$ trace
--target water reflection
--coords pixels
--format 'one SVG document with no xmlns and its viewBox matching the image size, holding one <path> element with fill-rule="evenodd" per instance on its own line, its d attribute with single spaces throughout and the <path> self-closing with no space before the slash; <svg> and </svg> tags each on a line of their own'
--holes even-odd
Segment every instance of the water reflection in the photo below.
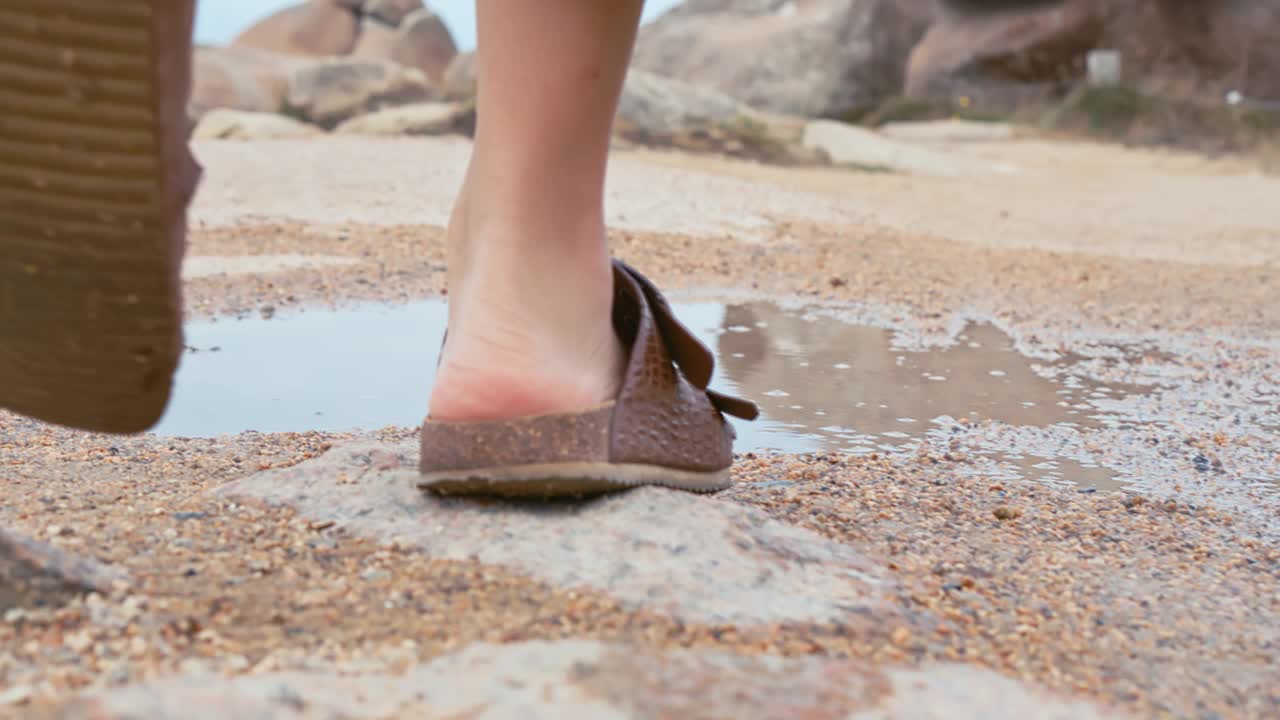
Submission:
<svg viewBox="0 0 1280 720">
<path fill-rule="evenodd" d="M 903 352 L 893 349 L 889 331 L 811 316 L 765 303 L 733 304 L 695 303 L 676 305 L 677 313 L 718 356 L 715 384 L 760 402 L 764 416 L 758 423 L 738 423 L 738 450 L 874 452 L 899 450 L 953 419 L 988 419 L 1012 425 L 1097 424 L 1087 397 L 1113 397 L 1118 390 L 1090 385 L 1070 376 L 1061 384 L 1036 374 L 1029 359 L 1015 351 L 1009 338 L 992 326 L 970 326 L 956 347 L 930 352 Z M 208 436 L 252 430 L 267 432 L 415 426 L 426 413 L 435 361 L 447 317 L 444 302 L 428 301 L 399 306 L 371 305 L 192 324 L 187 333 L 190 347 L 177 376 L 174 401 L 155 432 L 169 435 Z M 1104 484 L 1109 473 L 1058 459 L 1012 457 L 1032 475 Z"/>
<path fill-rule="evenodd" d="M 1073 387 L 1058 384 L 1035 373 L 1031 361 L 1014 350 L 1011 339 L 990 325 L 970 326 L 956 347 L 931 352 L 903 352 L 892 349 L 890 332 L 878 328 L 852 325 L 833 320 L 810 318 L 769 305 L 728 306 L 716 345 L 725 375 L 742 392 L 762 403 L 771 419 L 787 425 L 799 425 L 835 437 L 901 439 L 900 435 L 917 435 L 933 419 L 941 416 L 995 420 L 1013 425 L 1096 424 L 1084 398 L 1097 389 L 1075 382 Z"/>
<path fill-rule="evenodd" d="M 953 348 L 927 352 L 904 352 L 893 349 L 889 331 L 808 316 L 769 304 L 727 306 L 716 344 L 724 377 L 744 394 L 760 402 L 768 423 L 739 428 L 748 445 L 794 452 L 833 450 L 858 453 L 899 450 L 956 419 L 990 420 L 1017 426 L 1098 426 L 1087 396 L 1110 396 L 1115 390 L 1070 377 L 1061 385 L 1034 372 L 1033 362 L 1016 351 L 1010 338 L 991 325 L 970 325 Z M 1065 459 L 1008 455 L 997 458 L 1020 467 L 1025 475 L 1052 482 L 1062 481 L 1105 488 L 1116 487 L 1111 471 Z"/>
</svg>

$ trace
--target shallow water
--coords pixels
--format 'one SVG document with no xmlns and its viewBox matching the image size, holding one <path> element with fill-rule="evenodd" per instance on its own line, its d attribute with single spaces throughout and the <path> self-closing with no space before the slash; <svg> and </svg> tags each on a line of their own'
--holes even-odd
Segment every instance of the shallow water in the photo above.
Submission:
<svg viewBox="0 0 1280 720">
<path fill-rule="evenodd" d="M 737 423 L 739 452 L 770 450 L 789 452 L 893 452 L 908 448 L 928 433 L 940 433 L 960 419 L 991 420 L 1016 426 L 1095 425 L 1107 420 L 1089 400 L 1115 397 L 1126 390 L 1088 384 L 1071 375 L 1063 384 L 1035 373 L 1032 360 L 1015 351 L 1009 338 L 993 326 L 971 325 L 955 347 L 925 353 L 894 350 L 889 330 L 814 317 L 766 303 L 691 303 L 676 305 L 676 313 L 715 351 L 719 361 L 712 386 L 747 396 L 760 404 L 764 415 L 757 423 Z M 433 300 L 398 306 L 373 305 L 194 323 L 187 327 L 188 349 L 177 377 L 174 400 L 155 432 L 164 435 L 211 436 L 253 430 L 265 432 L 354 429 L 417 425 L 426 414 L 435 363 L 446 320 L 445 303 Z M 1033 479 L 1108 487 L 1113 474 L 1061 458 L 1002 456 Z"/>
</svg>

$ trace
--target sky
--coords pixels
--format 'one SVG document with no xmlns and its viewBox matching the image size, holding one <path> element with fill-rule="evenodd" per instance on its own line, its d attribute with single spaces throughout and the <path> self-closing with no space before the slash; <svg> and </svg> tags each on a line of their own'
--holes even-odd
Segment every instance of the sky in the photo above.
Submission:
<svg viewBox="0 0 1280 720">
<path fill-rule="evenodd" d="M 207 44 L 222 44 L 227 42 L 254 21 L 282 7 L 297 4 L 298 0 L 200 0 L 198 4 L 195 35 L 197 42 Z M 474 0 L 428 0 L 428 6 L 435 10 L 448 24 L 460 49 L 465 50 L 473 49 L 475 44 Z M 650 0 L 646 3 L 645 18 L 652 19 L 674 5 L 678 4 L 679 0 Z"/>
</svg>

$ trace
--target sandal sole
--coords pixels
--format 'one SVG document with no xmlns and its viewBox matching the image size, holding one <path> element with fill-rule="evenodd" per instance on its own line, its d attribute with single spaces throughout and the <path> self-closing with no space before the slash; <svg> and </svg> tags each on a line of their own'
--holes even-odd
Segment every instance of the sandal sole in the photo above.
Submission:
<svg viewBox="0 0 1280 720">
<path fill-rule="evenodd" d="M 658 486 L 698 493 L 711 493 L 726 489 L 732 485 L 729 468 L 711 472 L 682 471 L 651 465 L 576 462 L 536 464 L 422 474 L 417 482 L 419 488 L 441 495 L 456 496 L 483 496 L 539 498 L 583 497 L 617 492 L 641 486 Z"/>
<path fill-rule="evenodd" d="M 186 149 L 186 93 L 190 80 L 191 0 L 10 0 L 0 10 L 0 407 L 64 426 L 129 434 L 150 428 L 164 412 L 182 349 L 180 278 L 186 204 L 200 172 Z"/>
</svg>

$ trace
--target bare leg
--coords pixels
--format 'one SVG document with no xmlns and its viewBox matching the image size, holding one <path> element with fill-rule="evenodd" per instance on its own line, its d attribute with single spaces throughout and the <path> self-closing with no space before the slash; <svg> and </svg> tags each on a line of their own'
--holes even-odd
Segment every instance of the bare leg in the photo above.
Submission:
<svg viewBox="0 0 1280 720">
<path fill-rule="evenodd" d="M 616 395 L 623 364 L 622 349 L 611 325 L 612 277 L 604 225 L 604 179 L 612 123 L 644 0 L 478 0 L 479 122 L 471 166 L 451 222 L 449 234 L 450 331 L 430 405 L 433 420 L 480 420 L 586 409 Z"/>
</svg>

